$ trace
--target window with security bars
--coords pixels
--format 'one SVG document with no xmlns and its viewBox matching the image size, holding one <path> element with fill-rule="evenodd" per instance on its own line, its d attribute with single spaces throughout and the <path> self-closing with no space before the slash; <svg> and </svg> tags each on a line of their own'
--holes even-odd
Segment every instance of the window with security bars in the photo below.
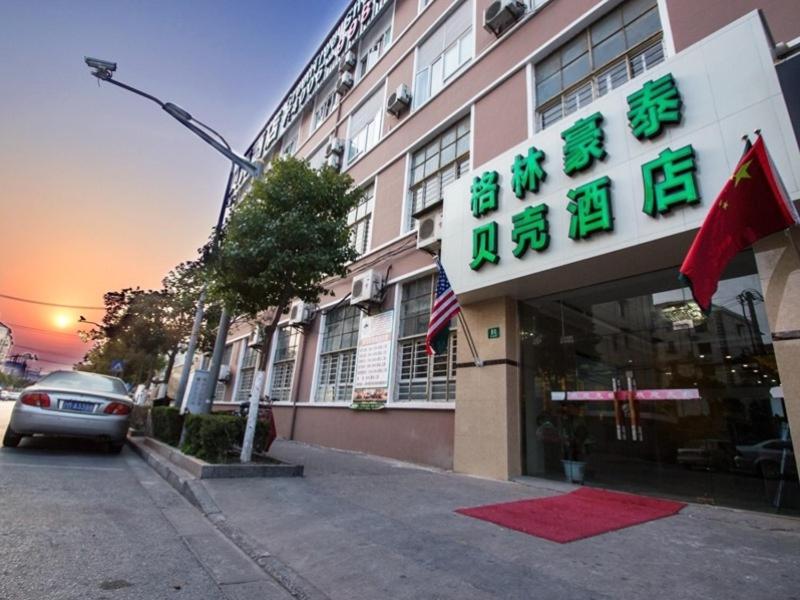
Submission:
<svg viewBox="0 0 800 600">
<path fill-rule="evenodd" d="M 249 400 L 254 378 L 255 371 L 259 362 L 260 352 L 259 350 L 251 348 L 246 344 L 244 347 L 244 353 L 239 374 L 240 380 L 236 398 L 236 402 L 244 402 Z"/>
<path fill-rule="evenodd" d="M 412 155 L 410 180 L 411 216 L 441 201 L 444 189 L 451 183 L 469 171 L 470 167 L 470 117 L 465 117 Z"/>
<path fill-rule="evenodd" d="M 223 402 L 227 383 L 218 381 L 215 387 L 215 392 L 213 402 Z M 226 344 L 220 365 L 229 367 L 231 360 L 233 344 Z"/>
<path fill-rule="evenodd" d="M 321 349 L 318 380 L 315 397 L 317 402 L 351 402 L 355 369 L 356 348 L 357 344 L 360 319 L 360 312 L 356 306 L 343 306 L 333 310 L 326 315 Z"/>
<path fill-rule="evenodd" d="M 315 131 L 327 118 L 333 111 L 337 104 L 338 100 L 338 95 L 336 87 L 337 81 L 337 76 L 331 76 L 328 82 L 324 85 L 316 95 L 312 125 L 312 131 Z"/>
<path fill-rule="evenodd" d="M 348 225 L 351 230 L 351 241 L 355 250 L 361 255 L 368 250 L 371 219 L 374 201 L 374 183 L 367 190 L 361 202 L 354 208 L 350 212 L 348 216 Z"/>
<path fill-rule="evenodd" d="M 282 327 L 278 332 L 275 354 L 273 362 L 272 376 L 269 395 L 271 400 L 279 402 L 290 401 L 293 374 L 298 344 L 299 334 L 298 330 L 290 327 Z"/>
<path fill-rule="evenodd" d="M 656 0 L 629 0 L 589 27 L 535 66 L 537 119 L 539 129 L 544 129 L 660 63 L 664 60 L 662 30 Z"/>
<path fill-rule="evenodd" d="M 428 356 L 425 352 L 425 338 L 433 300 L 433 277 L 425 277 L 403 285 L 400 320 L 400 334 L 398 354 L 397 401 L 419 401 L 442 402 L 455 401 L 457 335 L 452 323 L 446 352 L 440 355 Z"/>
</svg>

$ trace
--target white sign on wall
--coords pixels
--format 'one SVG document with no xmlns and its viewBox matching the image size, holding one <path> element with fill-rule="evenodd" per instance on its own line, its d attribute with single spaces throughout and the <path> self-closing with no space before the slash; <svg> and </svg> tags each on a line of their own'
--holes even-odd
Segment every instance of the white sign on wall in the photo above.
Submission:
<svg viewBox="0 0 800 600">
<path fill-rule="evenodd" d="M 389 376 L 394 311 L 390 310 L 378 315 L 363 317 L 360 326 L 356 359 L 353 400 L 357 402 L 365 402 L 372 401 L 385 402 L 388 396 Z"/>
<path fill-rule="evenodd" d="M 695 229 L 699 226 L 742 154 L 742 135 L 760 129 L 791 197 L 800 196 L 800 155 L 772 60 L 769 41 L 757 13 L 753 12 L 560 120 L 448 186 L 444 193 L 442 260 L 456 294 L 470 292 Z M 678 121 L 665 121 L 655 136 L 635 135 L 629 98 L 646 87 L 656 88 L 671 76 L 681 100 Z M 579 123 L 593 122 L 601 132 L 602 156 L 593 157 L 587 166 L 567 174 L 565 133 Z M 516 193 L 512 171 L 515 160 L 526 160 L 534 150 L 544 153 L 540 164 L 546 175 L 535 190 Z M 652 190 L 667 178 L 672 184 L 680 179 L 691 184 L 693 199 L 655 208 Z M 532 235 L 536 242 L 521 252 L 519 238 L 527 217 L 528 234 L 545 217 L 548 236 Z M 577 212 L 595 211 L 603 201 L 608 208 L 602 228 L 597 221 L 576 221 Z M 475 197 L 473 185 L 476 177 L 495 188 L 496 196 Z M 482 254 L 487 260 L 475 259 L 490 241 L 494 243 L 493 252 Z M 590 233 L 582 236 L 581 225 Z M 651 189 L 649 204 L 645 189 Z"/>
</svg>

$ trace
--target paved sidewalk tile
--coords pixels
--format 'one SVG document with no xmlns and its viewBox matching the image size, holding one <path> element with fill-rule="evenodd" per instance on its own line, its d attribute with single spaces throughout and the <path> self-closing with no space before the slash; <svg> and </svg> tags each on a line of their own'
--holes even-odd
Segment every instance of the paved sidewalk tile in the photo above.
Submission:
<svg viewBox="0 0 800 600">
<path fill-rule="evenodd" d="M 333 600 L 418 599 L 549 599 L 560 600 L 645 598 L 649 600 L 742 599 L 799 597 L 800 519 L 696 505 L 691 505 L 675 516 L 563 545 L 454 513 L 456 508 L 555 495 L 575 488 L 530 478 L 523 483 L 490 481 L 368 456 L 279 441 L 271 452 L 276 458 L 305 465 L 305 478 L 276 480 L 207 480 L 203 484 L 231 523 Z"/>
</svg>

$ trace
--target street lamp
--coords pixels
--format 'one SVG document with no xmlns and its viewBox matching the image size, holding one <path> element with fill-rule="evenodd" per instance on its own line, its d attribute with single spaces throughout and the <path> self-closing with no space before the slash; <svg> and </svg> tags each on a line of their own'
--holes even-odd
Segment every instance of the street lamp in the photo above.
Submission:
<svg viewBox="0 0 800 600">
<path fill-rule="evenodd" d="M 247 172 L 251 177 L 256 178 L 260 176 L 264 166 L 253 163 L 234 153 L 225 139 L 216 131 L 193 117 L 189 112 L 170 102 L 163 102 L 154 96 L 129 85 L 113 79 L 113 73 L 118 68 L 116 63 L 89 57 L 85 57 L 86 65 L 93 69 L 92 74 L 98 79 L 112 84 L 143 97 L 156 103 L 165 111 L 238 166 Z M 217 139 L 211 136 L 208 132 L 214 135 Z"/>
<path fill-rule="evenodd" d="M 114 79 L 113 74 L 117 69 L 117 63 L 89 57 L 84 57 L 86 63 L 92 70 L 92 75 L 99 80 L 112 84 L 143 97 L 156 103 L 165 111 L 231 161 L 232 163 L 211 247 L 216 248 L 229 201 L 235 165 L 244 170 L 254 179 L 259 178 L 263 171 L 263 164 L 259 162 L 254 163 L 234 153 L 226 140 L 216 131 L 193 117 L 189 112 L 170 102 L 163 102 L 154 96 Z M 186 389 L 204 312 L 204 305 L 206 297 L 206 287 L 204 284 L 198 301 L 190 339 L 187 346 L 186 355 L 176 395 L 176 404 L 180 405 Z M 212 382 L 218 377 L 224 345 L 230 318 L 227 311 L 223 305 L 218 332 L 213 354 L 211 369 Z M 209 409 L 215 386 L 210 386 L 212 391 L 207 403 Z M 213 134 L 217 139 L 208 134 Z"/>
</svg>

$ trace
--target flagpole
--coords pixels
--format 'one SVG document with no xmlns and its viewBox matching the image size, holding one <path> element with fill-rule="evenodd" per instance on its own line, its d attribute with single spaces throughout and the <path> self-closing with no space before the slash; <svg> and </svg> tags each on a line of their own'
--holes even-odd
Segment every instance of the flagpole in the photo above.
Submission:
<svg viewBox="0 0 800 600">
<path fill-rule="evenodd" d="M 483 362 L 479 356 L 470 330 L 462 313 L 460 311 L 457 316 L 459 321 L 461 324 L 464 331 L 468 346 L 472 354 L 474 363 L 476 367 L 483 367 Z"/>
</svg>

